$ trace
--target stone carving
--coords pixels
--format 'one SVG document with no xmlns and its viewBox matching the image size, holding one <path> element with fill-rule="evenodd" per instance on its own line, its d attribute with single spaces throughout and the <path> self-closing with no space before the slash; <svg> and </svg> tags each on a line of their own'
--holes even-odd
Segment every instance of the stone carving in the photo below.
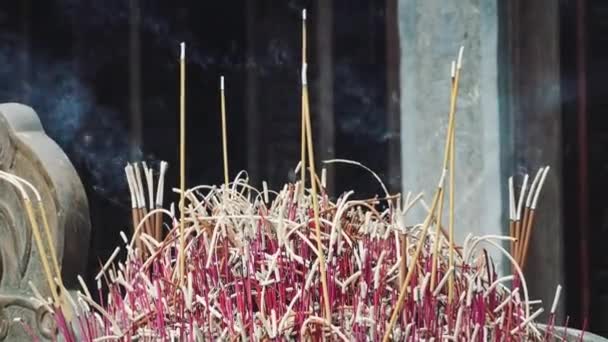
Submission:
<svg viewBox="0 0 608 342">
<path fill-rule="evenodd" d="M 29 107 L 14 103 L 0 104 L 0 170 L 14 174 L 32 183 L 40 192 L 45 209 L 61 270 L 64 285 L 69 289 L 78 288 L 77 275 L 85 271 L 91 227 L 87 199 L 81 182 L 73 166 L 59 146 L 45 134 L 37 114 Z M 50 338 L 53 330 L 53 320 L 47 310 L 36 300 L 32 300 L 32 292 L 28 284 L 30 280 L 45 297 L 50 297 L 50 290 L 44 277 L 40 257 L 33 241 L 32 232 L 20 196 L 10 184 L 0 181 L 0 340 L 27 340 L 31 339 L 25 332 L 22 324 L 14 320 L 21 317 L 40 337 Z"/>
</svg>

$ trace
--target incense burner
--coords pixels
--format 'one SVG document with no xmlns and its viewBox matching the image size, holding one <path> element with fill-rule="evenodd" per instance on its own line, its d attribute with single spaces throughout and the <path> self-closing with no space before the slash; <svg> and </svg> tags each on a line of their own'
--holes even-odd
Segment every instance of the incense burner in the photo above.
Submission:
<svg viewBox="0 0 608 342">
<path fill-rule="evenodd" d="M 14 103 L 0 104 L 0 169 L 28 180 L 40 193 L 45 208 L 51 234 L 65 286 L 69 289 L 77 287 L 77 275 L 84 272 L 91 228 L 87 201 L 83 186 L 73 166 L 59 146 L 45 134 L 37 114 L 29 107 Z M 43 275 L 39 252 L 33 243 L 32 230 L 26 216 L 22 199 L 12 186 L 6 182 L 0 182 L 0 269 L 0 340 L 27 340 L 32 339 L 23 328 L 30 327 L 35 335 L 45 338 L 50 338 L 54 322 L 49 312 L 41 302 L 33 298 L 34 294 L 29 284 L 31 282 L 44 298 L 50 296 L 50 290 Z"/>
</svg>

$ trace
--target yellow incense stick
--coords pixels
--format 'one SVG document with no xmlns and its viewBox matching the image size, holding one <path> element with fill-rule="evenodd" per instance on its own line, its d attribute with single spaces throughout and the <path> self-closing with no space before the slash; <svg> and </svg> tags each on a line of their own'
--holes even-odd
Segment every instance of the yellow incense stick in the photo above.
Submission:
<svg viewBox="0 0 608 342">
<path fill-rule="evenodd" d="M 413 272 L 414 266 L 417 261 L 428 232 L 428 229 L 433 219 L 443 188 L 444 180 L 446 175 L 448 163 L 450 155 L 450 147 L 453 143 L 454 126 L 455 118 L 456 99 L 458 90 L 458 85 L 462 60 L 463 49 L 461 46 L 458 59 L 457 68 L 454 74 L 454 83 L 453 90 L 451 94 L 448 126 L 446 134 L 442 175 L 430 209 L 422 227 L 422 232 L 415 251 L 412 257 L 412 264 L 409 268 L 404 281 L 401 287 L 396 306 L 391 315 L 390 321 L 383 338 L 383 342 L 388 342 L 392 333 L 393 328 L 407 296 L 407 289 Z M 453 265 L 453 229 L 450 235 L 450 265 Z M 448 279 L 452 279 L 452 288 L 453 286 L 453 278 L 451 278 L 452 271 Z M 453 220 L 453 210 L 449 213 Z M 451 288 L 449 294 L 454 292 Z"/>
<path fill-rule="evenodd" d="M 455 113 L 459 87 L 460 71 L 462 66 L 463 48 L 462 46 L 459 51 L 458 59 L 454 79 L 454 84 L 450 104 L 450 116 L 452 123 L 449 133 L 449 154 L 450 164 L 449 169 L 450 173 L 449 182 L 449 220 L 448 224 L 449 236 L 449 269 L 454 268 L 454 212 L 455 196 L 454 192 L 455 182 L 455 158 L 454 154 L 455 134 Z M 451 303 L 454 297 L 454 282 L 453 271 L 448 277 L 448 303 Z"/>
<path fill-rule="evenodd" d="M 179 283 L 180 285 L 183 281 L 185 266 L 185 247 L 184 224 L 185 186 L 185 152 L 186 148 L 185 103 L 185 44 L 183 41 L 180 45 L 181 50 L 180 57 L 180 209 L 180 227 L 179 231 L 180 237 L 179 262 Z"/>
<path fill-rule="evenodd" d="M 383 342 L 388 342 L 392 333 L 393 328 L 395 324 L 406 299 L 408 286 L 414 272 L 415 266 L 419 257 L 427 235 L 429 227 L 433 219 L 441 193 L 443 190 L 443 185 L 445 177 L 445 169 L 440 179 L 436 193 L 435 193 L 431 207 L 422 227 L 422 232 L 414 253 L 412 256 L 410 265 L 408 268 L 406 276 L 401 286 L 396 305 L 391 315 L 390 321 L 383 338 Z"/>
<path fill-rule="evenodd" d="M 443 210 L 444 192 L 440 193 L 439 204 L 437 223 L 437 228 L 435 236 L 435 244 L 433 252 L 432 266 L 430 288 L 432 292 L 435 286 L 436 278 L 436 273 L 437 269 L 438 259 L 439 246 L 441 245 L 440 234 L 442 228 L 441 223 L 443 214 Z M 454 90 L 456 71 L 456 62 L 452 60 L 451 67 L 450 90 L 450 101 L 452 101 Z M 449 142 L 451 147 L 451 140 L 452 134 L 450 133 L 450 129 L 448 129 L 448 137 L 446 138 Z M 452 119 L 450 110 L 448 117 L 449 123 Z M 444 159 L 444 169 L 446 168 L 446 164 Z M 450 158 L 450 155 L 448 151 L 448 158 Z"/>
<path fill-rule="evenodd" d="M 223 155 L 224 169 L 224 179 L 226 190 L 227 192 L 229 181 L 228 159 L 227 144 L 226 116 L 225 93 L 224 80 L 224 76 L 221 76 L 220 81 L 221 105 L 221 110 L 222 132 Z"/>
<path fill-rule="evenodd" d="M 44 231 L 47 239 L 47 243 L 51 254 L 51 260 L 52 260 L 55 272 L 60 285 L 63 286 L 61 272 L 58 261 L 56 251 L 50 231 L 50 229 L 44 206 L 42 201 L 40 201 L 38 206 L 42 219 Z"/>
<path fill-rule="evenodd" d="M 24 197 L 24 203 L 26 210 L 32 229 L 36 246 L 39 252 L 43 267 L 47 280 L 53 299 L 58 306 L 60 302 L 59 298 L 55 284 L 53 280 L 52 273 L 48 261 L 40 233 L 40 229 L 36 220 L 31 201 Z"/>
<path fill-rule="evenodd" d="M 306 133 L 305 110 L 306 103 L 304 86 L 303 84 L 302 91 L 302 95 L 301 104 L 302 108 L 301 119 L 301 161 L 300 165 L 301 169 L 300 171 L 301 175 L 301 184 L 300 189 L 302 198 L 305 192 L 306 168 Z M 306 57 L 306 43 L 307 39 L 306 30 L 306 8 L 302 12 L 302 73 L 305 74 L 306 72 L 305 68 L 307 64 Z"/>
<path fill-rule="evenodd" d="M 311 194 L 314 214 L 315 230 L 315 237 L 317 242 L 318 256 L 320 264 L 319 268 L 322 287 L 324 305 L 325 317 L 329 325 L 331 325 L 331 312 L 329 300 L 329 295 L 327 283 L 325 258 L 323 250 L 323 244 L 321 240 L 320 225 L 319 207 L 317 195 L 317 191 L 316 172 L 314 160 L 314 152 L 313 148 L 311 123 L 308 99 L 308 92 L 306 72 L 306 64 L 303 64 L 302 79 L 304 111 L 306 133 L 305 131 L 306 138 L 311 182 Z M 305 172 L 303 168 L 302 173 Z"/>
<path fill-rule="evenodd" d="M 443 190 L 440 194 L 438 211 L 436 225 L 437 229 L 435 233 L 435 243 L 433 253 L 432 265 L 430 285 L 430 290 L 434 292 L 436 282 L 438 263 L 438 254 L 440 249 L 441 241 L 441 228 L 443 208 L 443 203 L 444 193 Z"/>
<path fill-rule="evenodd" d="M 42 263 L 43 269 L 55 306 L 60 306 L 61 304 L 50 266 L 48 263 L 48 257 L 41 236 L 39 227 L 33 208 L 31 200 L 22 185 L 23 184 L 30 186 L 41 204 L 41 199 L 38 192 L 36 190 L 31 184 L 20 178 L 11 174 L 1 171 L 0 172 L 0 178 L 5 180 L 14 186 L 18 191 L 22 198 L 31 227 L 38 252 Z"/>
</svg>

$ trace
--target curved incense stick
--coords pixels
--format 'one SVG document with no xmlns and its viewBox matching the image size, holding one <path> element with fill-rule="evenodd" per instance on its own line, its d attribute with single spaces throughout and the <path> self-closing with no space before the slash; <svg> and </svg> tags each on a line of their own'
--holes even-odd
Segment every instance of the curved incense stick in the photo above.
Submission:
<svg viewBox="0 0 608 342">
<path fill-rule="evenodd" d="M 37 249 L 40 257 L 47 282 L 54 302 L 56 307 L 60 305 L 59 295 L 58 295 L 56 286 L 53 280 L 51 269 L 48 263 L 48 258 L 45 250 L 37 220 L 36 220 L 31 200 L 20 182 L 18 181 L 16 176 L 0 171 L 0 179 L 3 179 L 8 182 L 16 188 L 22 199 L 25 207 L 28 219 L 30 223 Z"/>
<path fill-rule="evenodd" d="M 455 140 L 455 114 L 458 95 L 460 74 L 461 72 L 464 47 L 461 47 L 459 51 L 455 76 L 454 77 L 454 83 L 450 106 L 450 116 L 452 123 L 449 133 L 450 138 L 449 149 L 450 165 L 449 169 L 450 173 L 449 184 L 449 224 L 449 266 L 450 268 L 454 267 L 454 228 L 455 182 L 455 154 L 454 150 Z M 454 296 L 454 278 L 452 273 L 448 280 L 448 302 L 451 303 Z"/>
</svg>

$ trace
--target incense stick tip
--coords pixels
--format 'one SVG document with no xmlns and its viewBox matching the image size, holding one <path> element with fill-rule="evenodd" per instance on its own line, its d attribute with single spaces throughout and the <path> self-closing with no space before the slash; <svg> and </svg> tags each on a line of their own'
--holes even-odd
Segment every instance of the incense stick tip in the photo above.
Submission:
<svg viewBox="0 0 608 342">
<path fill-rule="evenodd" d="M 225 89 L 224 76 L 220 76 L 220 90 L 224 90 Z"/>
<path fill-rule="evenodd" d="M 457 68 L 460 69 L 461 69 L 462 65 L 463 55 L 464 50 L 464 46 L 461 46 L 459 52 L 458 57 Z"/>
<path fill-rule="evenodd" d="M 302 20 L 305 21 L 307 17 L 307 11 L 308 10 L 304 9 L 302 11 Z"/>
<path fill-rule="evenodd" d="M 183 60 L 185 59 L 185 42 L 181 42 L 180 45 L 180 59 Z"/>
<path fill-rule="evenodd" d="M 438 184 L 438 188 L 443 188 L 443 186 L 445 182 L 445 178 L 448 170 L 444 168 L 442 171 L 442 173 Z"/>
</svg>

